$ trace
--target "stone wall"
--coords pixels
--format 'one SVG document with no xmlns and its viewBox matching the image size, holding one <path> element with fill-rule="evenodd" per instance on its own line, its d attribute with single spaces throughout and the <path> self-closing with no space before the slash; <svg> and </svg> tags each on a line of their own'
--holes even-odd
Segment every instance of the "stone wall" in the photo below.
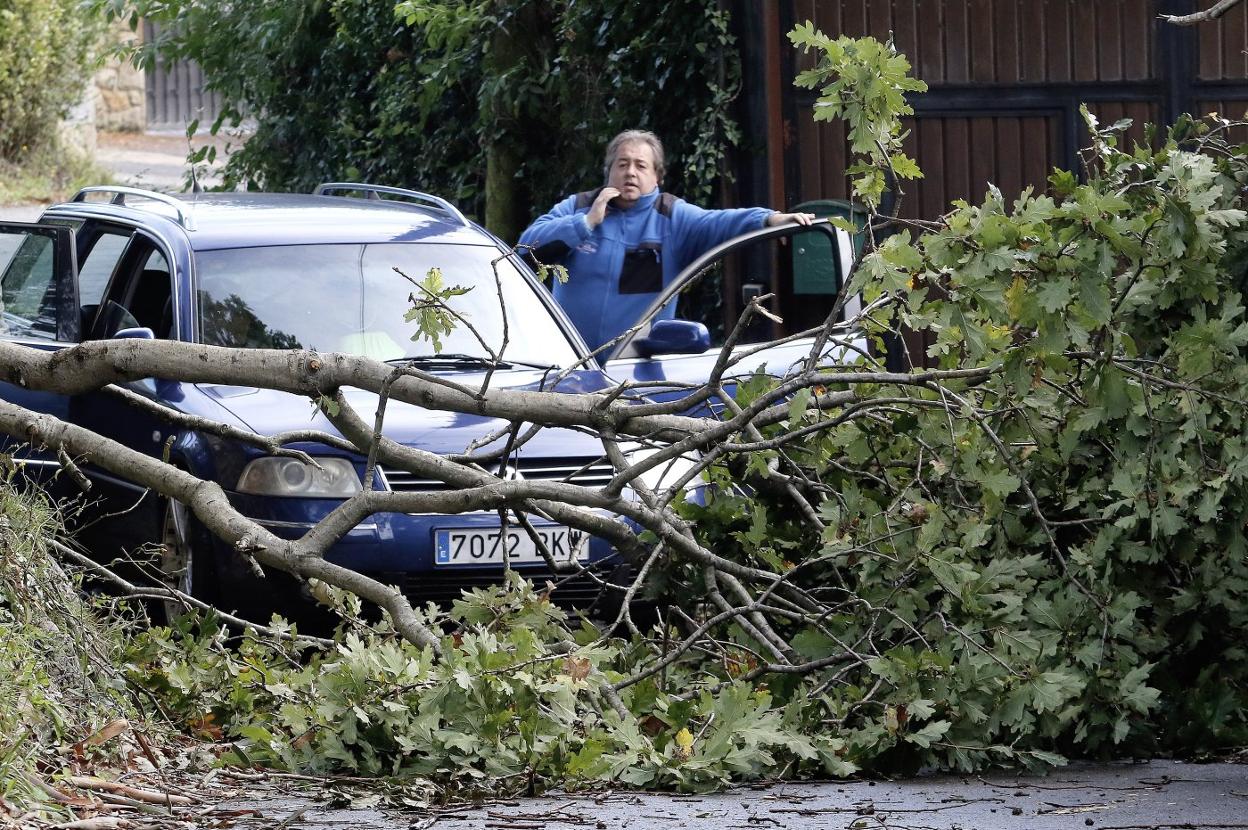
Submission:
<svg viewBox="0 0 1248 830">
<path fill-rule="evenodd" d="M 146 92 L 144 72 L 135 68 L 131 62 L 111 58 L 96 74 L 94 80 L 94 90 L 89 90 L 87 94 L 95 99 L 95 125 L 97 129 L 112 131 L 143 131 L 146 125 Z M 126 43 L 141 38 L 141 28 L 139 33 L 132 31 L 125 20 L 119 20 L 114 23 L 110 37 L 116 43 Z"/>
<path fill-rule="evenodd" d="M 89 86 L 82 101 L 70 111 L 60 125 L 60 138 L 62 145 L 89 157 L 94 156 L 97 146 L 96 117 L 98 93 L 94 86 Z"/>
</svg>

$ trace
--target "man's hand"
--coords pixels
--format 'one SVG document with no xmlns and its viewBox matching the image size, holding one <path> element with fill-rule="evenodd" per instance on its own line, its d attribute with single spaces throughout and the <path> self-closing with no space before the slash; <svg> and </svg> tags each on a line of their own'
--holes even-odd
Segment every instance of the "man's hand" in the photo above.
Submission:
<svg viewBox="0 0 1248 830">
<path fill-rule="evenodd" d="M 613 199 L 620 196 L 620 191 L 613 187 L 607 186 L 602 189 L 592 205 L 586 217 L 586 221 L 591 229 L 597 227 L 604 219 L 608 203 Z"/>
<path fill-rule="evenodd" d="M 801 225 L 808 226 L 817 218 L 814 214 L 801 212 L 791 213 L 784 213 L 774 212 L 769 215 L 765 221 L 765 226 L 770 227 L 791 223 L 796 223 Z"/>
</svg>

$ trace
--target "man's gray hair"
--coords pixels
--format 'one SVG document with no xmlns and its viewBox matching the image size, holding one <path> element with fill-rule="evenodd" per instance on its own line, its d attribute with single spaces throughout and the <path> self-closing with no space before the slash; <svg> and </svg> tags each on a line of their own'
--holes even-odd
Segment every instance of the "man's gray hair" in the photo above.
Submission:
<svg viewBox="0 0 1248 830">
<path fill-rule="evenodd" d="M 609 178 L 610 171 L 618 155 L 621 146 L 630 143 L 641 143 L 649 146 L 652 150 L 657 178 L 661 185 L 665 171 L 665 155 L 662 143 L 653 132 L 644 130 L 626 130 L 615 136 L 608 145 L 605 155 L 604 168 L 604 182 Z"/>
</svg>

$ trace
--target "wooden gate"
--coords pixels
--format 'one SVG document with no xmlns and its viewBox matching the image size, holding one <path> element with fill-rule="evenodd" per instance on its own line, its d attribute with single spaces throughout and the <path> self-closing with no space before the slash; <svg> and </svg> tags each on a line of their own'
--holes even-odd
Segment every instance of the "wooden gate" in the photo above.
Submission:
<svg viewBox="0 0 1248 830">
<path fill-rule="evenodd" d="M 925 171 L 926 178 L 910 186 L 902 214 L 933 219 L 954 199 L 981 200 L 990 181 L 1010 195 L 1029 185 L 1042 189 L 1053 167 L 1078 170 L 1078 150 L 1089 143 L 1077 107 L 1084 102 L 1103 123 L 1132 118 L 1131 140 L 1142 140 L 1144 123 L 1169 123 L 1181 112 L 1200 114 L 1216 109 L 1229 117 L 1241 117 L 1248 108 L 1248 6 L 1239 7 L 1214 24 L 1184 29 L 1160 21 L 1159 13 L 1184 13 L 1200 6 L 1192 0 L 888 0 L 794 0 L 779 5 L 785 32 L 796 22 L 811 20 L 828 35 L 892 37 L 930 91 L 911 100 L 917 114 L 911 119 L 907 150 Z M 849 190 L 843 173 L 847 150 L 843 126 L 814 123 L 810 113 L 815 95 L 786 83 L 780 99 L 787 140 L 784 155 L 785 200 L 790 204 L 822 197 L 844 198 Z M 812 63 L 785 43 L 781 51 L 786 81 Z"/>
<path fill-rule="evenodd" d="M 198 120 L 200 130 L 206 130 L 219 115 L 221 104 L 219 96 L 204 89 L 203 73 L 198 65 L 191 61 L 167 62 L 162 57 L 145 69 L 146 103 L 146 128 L 150 130 L 169 130 L 184 131 L 192 121 Z M 159 27 L 145 19 L 144 24 L 144 38 L 150 43 L 159 33 Z"/>
<path fill-rule="evenodd" d="M 1079 150 L 1090 143 L 1078 109 L 1084 102 L 1103 123 L 1130 117 L 1134 122 L 1127 140 L 1143 140 L 1145 122 L 1170 123 L 1182 112 L 1201 114 L 1216 110 L 1229 117 L 1244 116 L 1248 101 L 1248 4 L 1239 6 L 1216 23 L 1179 28 L 1158 19 L 1161 13 L 1182 14 L 1208 5 L 1195 0 L 789 0 L 760 4 L 742 0 L 734 8 L 744 60 L 744 122 L 747 141 L 762 152 L 740 166 L 738 201 L 745 204 L 793 205 L 817 199 L 848 197 L 846 135 L 840 122 L 813 122 L 814 93 L 792 86 L 796 73 L 813 65 L 814 56 L 799 56 L 785 36 L 795 24 L 810 20 L 827 35 L 891 37 L 930 91 L 910 98 L 916 114 L 909 122 L 905 149 L 923 168 L 926 178 L 907 184 L 901 212 L 904 217 L 937 218 L 955 198 L 979 203 L 991 182 L 1010 198 L 1028 185 L 1043 190 L 1054 167 L 1079 171 Z M 923 344 L 912 343 L 912 354 L 921 353 Z"/>
</svg>

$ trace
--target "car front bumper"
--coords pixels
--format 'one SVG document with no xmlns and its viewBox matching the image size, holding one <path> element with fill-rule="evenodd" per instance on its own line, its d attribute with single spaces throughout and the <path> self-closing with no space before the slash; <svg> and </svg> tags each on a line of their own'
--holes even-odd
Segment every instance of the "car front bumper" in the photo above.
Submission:
<svg viewBox="0 0 1248 830">
<path fill-rule="evenodd" d="M 461 528 L 495 529 L 501 525 L 497 513 L 475 512 L 455 515 L 382 513 L 372 515 L 351 530 L 325 553 L 325 560 L 399 587 L 410 600 L 445 603 L 458 598 L 463 590 L 485 587 L 503 582 L 504 566 L 500 563 L 446 565 L 435 563 L 435 540 L 438 529 Z M 541 588 L 552 584 L 551 599 L 565 606 L 583 608 L 601 602 L 604 580 L 619 585 L 628 575 L 630 569 L 607 540 L 590 537 L 587 558 L 582 562 L 594 575 L 580 573 L 574 568 L 553 571 L 543 563 L 521 563 L 513 568 Z M 298 540 L 341 503 L 336 500 L 284 499 L 231 494 L 234 506 L 281 539 Z M 217 541 L 218 576 L 224 592 L 255 590 L 257 578 L 250 564 Z M 533 517 L 535 527 L 548 527 L 552 523 Z"/>
</svg>

